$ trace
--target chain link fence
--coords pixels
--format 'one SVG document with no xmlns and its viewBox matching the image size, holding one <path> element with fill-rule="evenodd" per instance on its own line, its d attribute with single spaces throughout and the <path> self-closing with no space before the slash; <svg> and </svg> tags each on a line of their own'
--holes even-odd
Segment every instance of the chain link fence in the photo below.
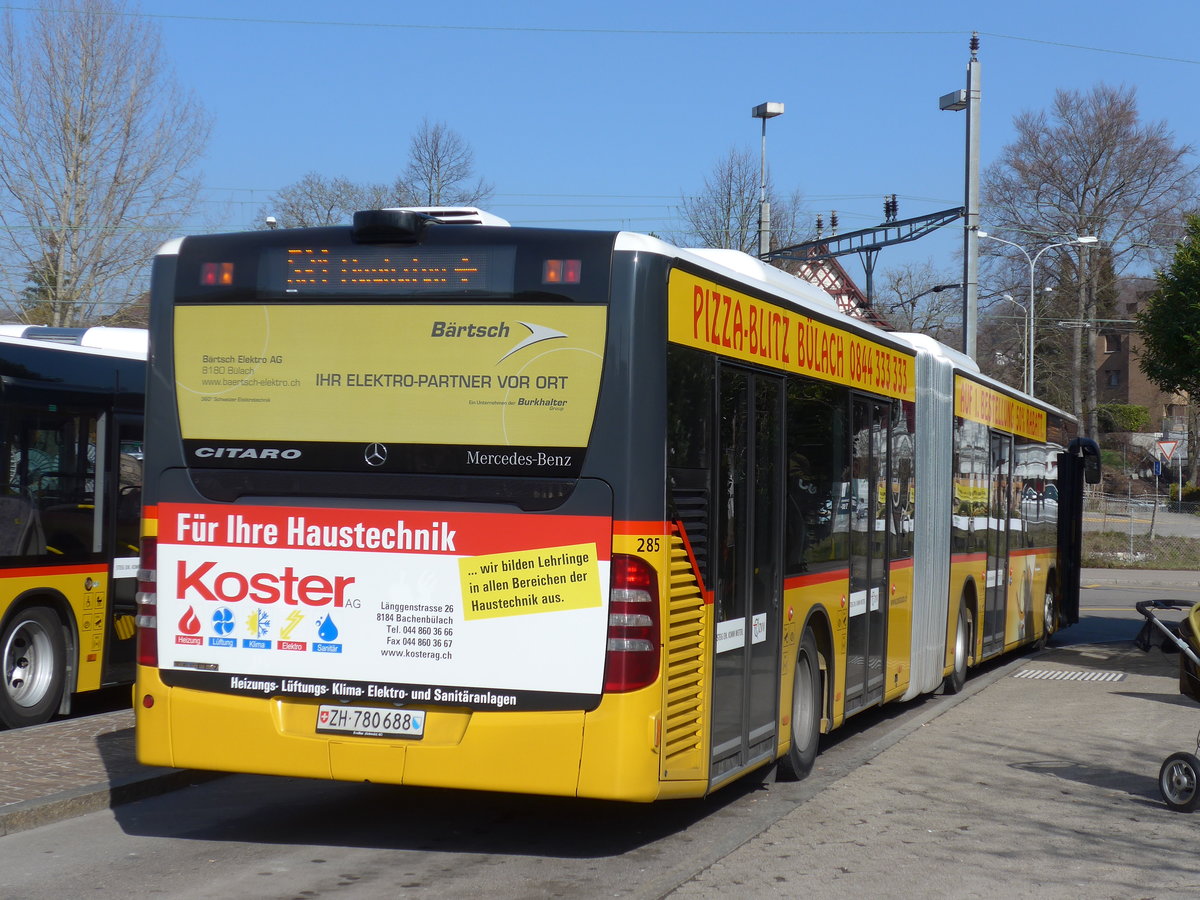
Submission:
<svg viewBox="0 0 1200 900">
<path fill-rule="evenodd" d="M 1099 493 L 1090 493 L 1085 497 L 1084 516 L 1083 566 L 1088 567 L 1103 567 L 1194 570 L 1200 568 L 1200 503 L 1172 501 L 1165 496 L 1124 497 Z"/>
</svg>

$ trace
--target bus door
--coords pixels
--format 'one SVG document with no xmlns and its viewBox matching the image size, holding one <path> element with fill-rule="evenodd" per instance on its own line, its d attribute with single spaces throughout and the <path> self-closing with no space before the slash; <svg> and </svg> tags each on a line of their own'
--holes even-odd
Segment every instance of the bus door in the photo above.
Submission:
<svg viewBox="0 0 1200 900">
<path fill-rule="evenodd" d="M 889 482 L 890 446 L 890 402 L 855 396 L 852 400 L 852 458 L 851 463 L 849 609 L 845 694 L 845 707 L 848 712 L 882 701 L 884 686 L 884 662 L 888 597 L 889 530 L 885 521 L 886 507 L 884 500 Z"/>
<path fill-rule="evenodd" d="M 983 629 L 983 652 L 985 656 L 1000 651 L 1004 646 L 1006 612 L 1009 576 L 1009 531 L 1011 520 L 1011 472 L 1013 452 L 1013 439 L 1011 435 L 991 431 L 989 445 L 989 475 L 986 542 L 986 584 Z"/>
<path fill-rule="evenodd" d="M 106 486 L 103 495 L 108 506 L 105 512 L 106 529 L 105 552 L 111 562 L 109 596 L 110 607 L 107 622 L 105 676 L 108 680 L 132 680 L 135 675 L 135 642 L 132 638 L 139 556 L 142 480 L 143 418 L 139 416 L 117 413 L 112 418 L 112 435 L 109 439 L 111 466 L 104 474 Z"/>
<path fill-rule="evenodd" d="M 715 579 L 714 595 L 716 630 L 714 645 L 711 779 L 713 784 L 761 759 L 773 757 L 776 744 L 780 647 L 779 615 L 782 584 L 783 485 L 782 481 L 783 413 L 783 379 L 722 364 L 719 381 L 719 426 L 717 452 Z"/>
</svg>

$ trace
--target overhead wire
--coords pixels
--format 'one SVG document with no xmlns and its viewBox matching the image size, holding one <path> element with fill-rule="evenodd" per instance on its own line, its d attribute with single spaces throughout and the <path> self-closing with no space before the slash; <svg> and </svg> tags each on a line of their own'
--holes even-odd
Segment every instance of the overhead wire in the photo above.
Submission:
<svg viewBox="0 0 1200 900">
<path fill-rule="evenodd" d="M 630 36 L 724 37 L 763 39 L 770 38 L 823 37 L 938 37 L 968 34 L 964 29 L 727 29 L 698 29 L 663 27 L 556 26 L 550 25 L 491 25 L 476 23 L 455 24 L 375 21 L 359 22 L 347 20 L 205 15 L 194 13 L 162 13 L 137 10 L 118 10 L 114 15 L 151 19 L 239 24 L 408 30 L 433 30 L 493 33 L 564 34 Z M 1200 60 L 1120 48 L 1104 47 L 997 32 L 975 31 L 979 36 L 1003 40 L 1191 65 L 1200 65 Z M 60 8 L 0 3 L 0 9 L 29 12 L 64 11 Z"/>
<path fill-rule="evenodd" d="M 217 15 L 153 12 L 141 10 L 114 10 L 113 15 L 151 20 L 202 22 L 229 24 L 334 28 L 352 28 L 528 34 L 576 34 L 594 36 L 638 36 L 786 38 L 809 37 L 939 37 L 968 34 L 960 29 L 713 29 L 662 27 L 557 26 L 553 25 L 491 25 L 476 23 L 430 23 Z M 1200 65 L 1200 60 L 1121 48 L 1097 46 L 1000 32 L 978 31 L 979 35 L 993 39 L 1190 65 Z M 502 200 L 509 196 L 548 199 L 648 200 L 681 201 L 686 197 L 621 195 L 551 194 L 513 194 L 495 196 L 507 206 L 518 208 L 555 208 L 569 204 L 528 204 Z M 804 198 L 807 203 L 852 202 L 879 196 L 871 194 L 808 195 Z M 35 4 L 4 3 L 0 8 L 14 12 L 72 12 L 68 9 Z M 872 213 L 839 208 L 838 213 L 843 220 L 872 221 L 879 218 Z M 660 216 L 620 217 L 623 222 L 678 222 L 677 213 Z M 201 203 L 245 206 L 265 203 L 252 198 L 243 200 L 227 199 L 201 199 Z M 574 217 L 566 219 L 544 219 L 539 221 L 546 224 L 605 222 L 612 219 Z M 900 196 L 908 202 L 954 204 L 951 200 L 913 196 Z M 210 188 L 209 192 L 232 190 L 269 195 L 276 193 L 278 189 Z M 571 208 L 606 209 L 607 205 L 572 202 Z M 643 208 L 653 207 L 654 203 L 638 203 Z"/>
</svg>

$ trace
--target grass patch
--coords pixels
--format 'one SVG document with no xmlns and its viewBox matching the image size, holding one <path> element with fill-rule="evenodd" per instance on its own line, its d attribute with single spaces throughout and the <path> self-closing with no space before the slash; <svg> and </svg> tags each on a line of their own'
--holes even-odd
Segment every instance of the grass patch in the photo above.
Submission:
<svg viewBox="0 0 1200 900">
<path fill-rule="evenodd" d="M 1084 532 L 1082 562 L 1083 567 L 1135 569 L 1195 570 L 1200 563 L 1200 538 L 1173 536 L 1160 536 L 1132 535 L 1113 531 L 1095 532 Z"/>
</svg>

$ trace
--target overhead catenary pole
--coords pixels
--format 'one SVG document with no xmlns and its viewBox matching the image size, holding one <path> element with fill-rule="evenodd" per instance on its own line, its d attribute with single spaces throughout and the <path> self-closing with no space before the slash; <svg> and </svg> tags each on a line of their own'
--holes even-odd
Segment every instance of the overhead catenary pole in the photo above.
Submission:
<svg viewBox="0 0 1200 900">
<path fill-rule="evenodd" d="M 967 111 L 965 207 L 963 254 L 964 258 L 963 281 L 964 286 L 963 345 L 964 353 L 972 359 L 976 358 L 978 303 L 978 241 L 976 233 L 979 223 L 980 108 L 980 64 L 977 58 L 979 43 L 977 34 L 973 33 L 970 44 L 971 57 L 967 67 Z"/>
</svg>

